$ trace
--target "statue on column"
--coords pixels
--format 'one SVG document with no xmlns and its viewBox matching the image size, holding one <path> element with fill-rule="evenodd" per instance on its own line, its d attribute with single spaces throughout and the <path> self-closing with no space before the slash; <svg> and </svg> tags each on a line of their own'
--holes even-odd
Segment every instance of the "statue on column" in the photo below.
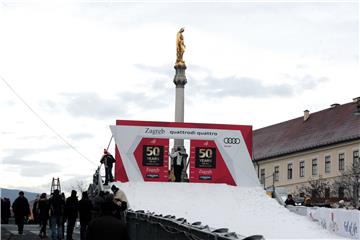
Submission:
<svg viewBox="0 0 360 240">
<path fill-rule="evenodd" d="M 185 51 L 184 37 L 183 37 L 182 33 L 184 32 L 184 28 L 181 28 L 177 34 L 176 43 L 176 61 L 175 66 L 181 65 L 185 65 L 185 61 L 183 59 L 183 55 Z"/>
</svg>

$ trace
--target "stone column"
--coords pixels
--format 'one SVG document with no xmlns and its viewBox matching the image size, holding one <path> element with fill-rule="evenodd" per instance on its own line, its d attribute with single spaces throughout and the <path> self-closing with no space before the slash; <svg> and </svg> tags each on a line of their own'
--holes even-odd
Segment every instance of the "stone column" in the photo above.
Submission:
<svg viewBox="0 0 360 240">
<path fill-rule="evenodd" d="M 184 94 L 185 84 L 187 83 L 186 74 L 185 76 L 186 65 L 179 65 L 179 64 L 174 66 L 174 67 L 176 71 L 175 76 L 173 81 L 176 86 L 176 90 L 175 95 L 176 93 L 175 106 L 175 122 L 184 122 L 184 102 L 185 98 Z M 182 139 L 175 139 L 174 142 L 174 148 L 181 147 L 185 152 L 184 144 L 184 140 Z"/>
</svg>

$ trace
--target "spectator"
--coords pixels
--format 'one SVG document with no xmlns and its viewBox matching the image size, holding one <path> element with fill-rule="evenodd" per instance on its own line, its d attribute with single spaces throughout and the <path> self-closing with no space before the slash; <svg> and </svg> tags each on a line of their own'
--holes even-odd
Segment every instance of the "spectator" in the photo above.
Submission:
<svg viewBox="0 0 360 240">
<path fill-rule="evenodd" d="M 344 200 L 340 200 L 338 203 L 338 208 L 345 208 L 345 204 Z"/>
<path fill-rule="evenodd" d="M 127 239 L 126 228 L 123 226 L 121 221 L 112 215 L 116 213 L 116 204 L 110 199 L 112 198 L 107 198 L 102 205 L 102 212 L 104 214 L 100 217 L 92 221 L 87 229 L 86 240 L 104 240 L 102 239 L 111 240 L 122 240 Z"/>
<path fill-rule="evenodd" d="M 285 199 L 285 204 L 286 206 L 289 205 L 295 206 L 295 200 L 294 202 L 293 198 L 291 194 L 288 194 L 286 201 Z"/>
<path fill-rule="evenodd" d="M 113 182 L 114 181 L 112 173 L 113 164 L 115 161 L 114 157 L 106 150 L 108 149 L 104 149 L 104 154 L 100 161 L 100 162 L 104 164 L 105 168 L 105 181 L 104 185 L 108 185 L 109 182 Z"/>
<path fill-rule="evenodd" d="M 65 202 L 58 189 L 55 189 L 53 193 L 49 200 L 50 212 L 50 224 L 52 236 L 52 240 L 59 240 L 63 238 L 63 224 L 64 220 Z"/>
<path fill-rule="evenodd" d="M 313 207 L 313 205 L 311 203 L 311 199 L 307 197 L 306 197 L 304 201 L 304 206 L 309 207 Z"/>
<path fill-rule="evenodd" d="M 40 196 L 40 198 L 38 201 L 37 207 L 38 211 L 38 218 L 40 225 L 41 229 L 39 234 L 40 238 L 45 238 L 47 237 L 46 230 L 47 223 L 49 219 L 49 212 L 50 208 L 48 199 L 47 198 L 46 193 L 42 193 Z"/>
<path fill-rule="evenodd" d="M 99 194 L 94 197 L 93 202 L 93 207 L 94 215 L 93 213 L 94 218 L 99 217 L 101 214 L 101 207 L 104 201 L 105 192 L 104 191 L 100 191 Z"/>
<path fill-rule="evenodd" d="M 1 223 L 3 224 L 7 224 L 9 223 L 9 219 L 11 215 L 10 208 L 11 204 L 9 198 L 1 198 Z"/>
<path fill-rule="evenodd" d="M 80 228 L 80 236 L 81 240 L 85 240 L 86 238 L 86 232 L 88 227 L 91 220 L 92 203 L 91 202 L 88 197 L 88 193 L 86 191 L 82 193 L 82 198 L 79 202 L 79 208 Z"/>
<path fill-rule="evenodd" d="M 66 239 L 69 240 L 73 240 L 72 237 L 76 221 L 77 217 L 78 217 L 79 203 L 77 197 L 77 193 L 74 189 L 73 191 L 72 189 L 71 196 L 66 199 L 65 208 L 65 214 L 67 221 L 67 235 Z"/>
<path fill-rule="evenodd" d="M 18 228 L 18 232 L 19 234 L 23 234 L 23 230 L 25 217 L 28 217 L 30 213 L 30 208 L 29 203 L 25 196 L 23 191 L 20 191 L 19 193 L 19 197 L 15 200 L 12 206 L 15 218 L 15 223 L 17 224 Z"/>
<path fill-rule="evenodd" d="M 61 197 L 64 203 L 64 217 L 63 217 L 61 222 L 62 228 L 62 239 L 64 239 L 65 233 L 65 224 L 66 220 L 65 211 L 65 207 L 66 199 L 65 194 L 63 191 L 61 194 Z"/>
<path fill-rule="evenodd" d="M 126 225 L 126 211 L 128 207 L 128 201 L 126 196 L 124 192 L 114 185 L 111 188 L 114 194 L 113 200 L 116 205 L 115 217 L 119 218 L 125 227 Z"/>
<path fill-rule="evenodd" d="M 38 218 L 38 203 L 40 195 L 37 195 L 35 200 L 33 204 L 32 211 L 33 219 L 33 223 L 35 224 L 39 223 Z"/>
</svg>

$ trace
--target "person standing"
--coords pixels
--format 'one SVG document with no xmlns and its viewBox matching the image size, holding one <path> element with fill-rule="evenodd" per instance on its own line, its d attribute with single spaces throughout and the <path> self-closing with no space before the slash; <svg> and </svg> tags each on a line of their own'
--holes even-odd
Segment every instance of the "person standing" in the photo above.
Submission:
<svg viewBox="0 0 360 240">
<path fill-rule="evenodd" d="M 114 184 L 111 188 L 111 191 L 112 189 L 114 195 L 113 197 L 113 201 L 116 205 L 116 210 L 114 214 L 114 216 L 120 220 L 122 221 L 123 226 L 126 226 L 126 210 L 128 209 L 129 205 L 127 198 L 124 192 L 116 186 Z"/>
<path fill-rule="evenodd" d="M 82 198 L 79 202 L 79 209 L 80 229 L 80 238 L 81 240 L 85 240 L 86 238 L 86 232 L 88 227 L 91 220 L 91 212 L 93 208 L 91 200 L 89 199 L 87 191 L 84 191 L 82 194 Z"/>
<path fill-rule="evenodd" d="M 172 160 L 172 163 L 171 163 L 173 171 L 174 171 L 175 178 L 175 182 L 181 182 L 182 180 L 181 178 L 182 172 L 184 168 L 184 161 L 183 159 L 184 155 L 181 151 L 181 148 L 179 147 L 177 147 L 176 151 L 172 153 L 170 153 L 170 156 Z"/>
<path fill-rule="evenodd" d="M 104 164 L 105 168 L 105 181 L 104 185 L 108 185 L 109 182 L 113 182 L 114 181 L 112 173 L 113 164 L 115 161 L 114 157 L 106 150 L 108 149 L 104 149 L 104 154 L 100 161 L 100 162 Z"/>
<path fill-rule="evenodd" d="M 15 223 L 17 224 L 18 228 L 18 232 L 19 234 L 23 234 L 24 221 L 25 217 L 28 217 L 30 213 L 30 208 L 29 203 L 27 199 L 24 195 L 24 192 L 22 191 L 19 192 L 19 197 L 15 200 L 12 206 L 15 218 Z"/>
<path fill-rule="evenodd" d="M 62 239 L 64 239 L 65 233 L 65 220 L 66 222 L 65 215 L 65 205 L 66 199 L 65 194 L 63 191 L 61 194 L 61 197 L 64 203 L 64 215 L 61 221 L 62 229 L 61 227 L 62 231 Z"/>
<path fill-rule="evenodd" d="M 1 198 L 1 223 L 3 224 L 7 224 L 9 223 L 9 219 L 11 215 L 10 209 L 11 205 L 9 198 Z"/>
<path fill-rule="evenodd" d="M 41 196 L 37 195 L 35 200 L 33 204 L 32 211 L 33 218 L 34 224 L 35 224 L 39 223 L 38 218 L 38 202 L 40 197 Z"/>
<path fill-rule="evenodd" d="M 55 189 L 52 196 L 51 196 L 49 200 L 50 212 L 50 223 L 52 238 L 52 240 L 59 240 L 63 238 L 63 223 L 65 206 L 65 202 L 60 194 L 59 190 Z"/>
<path fill-rule="evenodd" d="M 99 194 L 98 194 L 92 199 L 93 211 L 92 217 L 95 218 L 101 216 L 101 207 L 104 201 L 105 192 L 104 191 L 100 191 Z"/>
<path fill-rule="evenodd" d="M 73 240 L 72 237 L 76 221 L 76 220 L 78 216 L 79 204 L 77 196 L 77 192 L 74 190 L 72 190 L 71 195 L 71 196 L 66 199 L 65 208 L 65 214 L 67 221 L 67 234 L 66 239 L 69 240 Z"/>
<path fill-rule="evenodd" d="M 295 200 L 294 202 L 293 198 L 291 194 L 288 194 L 286 201 L 285 199 L 285 204 L 286 206 L 289 205 L 295 206 Z"/>
<path fill-rule="evenodd" d="M 124 240 L 128 239 L 126 229 L 123 225 L 121 221 L 114 216 L 116 209 L 116 205 L 111 198 L 106 198 L 102 206 L 102 216 L 95 219 L 91 222 L 87 230 L 86 236 L 86 240 Z"/>
<path fill-rule="evenodd" d="M 37 207 L 38 211 L 38 220 L 40 224 L 41 229 L 39 234 L 40 238 L 46 238 L 46 229 L 47 223 L 49 219 L 49 212 L 50 208 L 46 193 L 42 193 L 40 196 L 40 198 L 38 201 Z"/>
</svg>

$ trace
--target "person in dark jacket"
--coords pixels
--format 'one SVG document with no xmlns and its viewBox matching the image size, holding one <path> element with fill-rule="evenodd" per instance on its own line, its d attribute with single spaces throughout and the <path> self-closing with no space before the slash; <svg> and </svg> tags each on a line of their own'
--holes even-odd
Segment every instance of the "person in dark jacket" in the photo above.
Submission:
<svg viewBox="0 0 360 240">
<path fill-rule="evenodd" d="M 93 209 L 93 218 L 97 218 L 97 217 L 101 216 L 101 207 L 104 201 L 105 192 L 104 191 L 100 191 L 98 195 L 97 195 L 92 199 Z"/>
<path fill-rule="evenodd" d="M 33 204 L 32 211 L 33 219 L 33 223 L 35 224 L 39 223 L 38 216 L 38 205 L 39 197 L 41 196 L 37 195 L 35 200 Z"/>
<path fill-rule="evenodd" d="M 49 200 L 50 212 L 50 225 L 51 229 L 52 237 L 53 240 L 59 240 L 63 238 L 63 227 L 62 222 L 63 224 L 65 206 L 65 202 L 60 193 L 58 189 L 55 189 L 53 193 Z"/>
<path fill-rule="evenodd" d="M 64 239 L 65 233 L 65 224 L 66 220 L 65 211 L 65 205 L 66 199 L 65 194 L 63 191 L 61 194 L 61 197 L 64 203 L 64 215 L 61 222 L 62 226 L 62 239 Z"/>
<path fill-rule="evenodd" d="M 72 237 L 76 221 L 76 220 L 78 216 L 79 204 L 77 196 L 77 192 L 74 190 L 72 190 L 71 195 L 71 196 L 66 199 L 65 209 L 65 213 L 67 221 L 67 235 L 66 239 L 68 240 L 72 240 Z"/>
<path fill-rule="evenodd" d="M 46 230 L 47 222 L 49 219 L 49 212 L 50 208 L 46 193 L 42 193 L 39 198 L 37 206 L 38 214 L 38 220 L 39 222 L 41 227 L 40 232 L 39 234 L 40 238 L 46 238 Z"/>
<path fill-rule="evenodd" d="M 88 227 L 86 236 L 86 240 L 104 240 L 102 239 L 111 240 L 127 240 L 128 238 L 126 232 L 126 228 L 123 226 L 121 221 L 112 215 L 116 213 L 116 205 L 110 198 L 106 198 L 102 206 L 102 216 L 93 220 Z"/>
<path fill-rule="evenodd" d="M 24 195 L 24 192 L 22 191 L 19 192 L 19 197 L 15 200 L 12 206 L 15 218 L 15 223 L 17 224 L 18 228 L 18 232 L 19 234 L 23 234 L 23 230 L 25 217 L 28 217 L 30 213 L 30 208 L 29 203 L 27 199 Z"/>
<path fill-rule="evenodd" d="M 86 238 L 86 232 L 88 227 L 91 220 L 91 212 L 93 208 L 91 200 L 89 199 L 87 191 L 84 191 L 82 194 L 82 198 L 79 202 L 79 208 L 80 228 L 80 236 L 81 240 L 85 240 Z"/>
<path fill-rule="evenodd" d="M 295 200 L 294 202 L 293 198 L 291 194 L 288 194 L 287 199 L 286 198 L 285 203 L 286 207 L 287 205 L 291 205 L 295 206 Z"/>
<path fill-rule="evenodd" d="M 11 215 L 11 211 L 10 210 L 11 204 L 9 198 L 1 198 L 1 223 L 3 224 L 7 224 L 9 223 L 9 219 Z"/>
<path fill-rule="evenodd" d="M 100 162 L 104 164 L 105 168 L 105 181 L 104 185 L 108 185 L 109 182 L 113 182 L 114 181 L 112 173 L 113 164 L 115 161 L 114 157 L 106 150 L 108 149 L 104 149 L 104 154 L 100 161 Z"/>
</svg>

